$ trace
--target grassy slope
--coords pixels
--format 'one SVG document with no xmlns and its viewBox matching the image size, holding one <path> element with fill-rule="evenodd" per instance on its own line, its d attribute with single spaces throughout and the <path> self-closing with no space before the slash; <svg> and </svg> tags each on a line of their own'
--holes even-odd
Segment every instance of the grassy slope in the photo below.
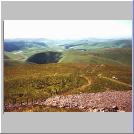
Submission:
<svg viewBox="0 0 134 134">
<path fill-rule="evenodd" d="M 4 89 L 5 103 L 10 102 L 15 98 L 19 101 L 24 101 L 28 98 L 29 99 L 44 99 L 56 95 L 74 94 L 78 93 L 93 92 L 102 92 L 108 90 L 121 90 L 126 91 L 132 89 L 131 84 L 132 86 L 132 70 L 131 65 L 132 55 L 131 48 L 110 48 L 92 49 L 86 48 L 89 50 L 85 51 L 75 50 L 71 50 L 63 51 L 63 55 L 58 64 L 46 64 L 42 65 L 30 64 L 25 63 L 25 60 L 32 55 L 38 53 L 48 51 L 48 49 L 46 50 L 34 48 L 29 48 L 31 49 L 25 50 L 21 53 L 14 54 L 14 52 L 5 52 L 4 55 L 5 60 L 4 61 L 5 65 L 4 72 Z M 30 111 L 28 110 L 37 111 L 69 111 L 65 109 L 60 109 L 41 107 L 37 107 L 31 108 L 24 108 L 23 111 Z M 117 78 L 116 81 L 113 77 Z"/>
<path fill-rule="evenodd" d="M 4 53 L 4 65 L 7 66 L 12 66 L 24 64 L 26 63 L 22 60 L 19 60 L 23 57 L 20 56 L 20 58 L 17 54 L 17 56 L 12 54 L 13 53 Z"/>
<path fill-rule="evenodd" d="M 41 99 L 51 97 L 51 96 L 59 94 L 71 94 L 83 92 L 100 92 L 108 90 L 131 90 L 131 87 L 125 85 L 129 84 L 130 86 L 131 84 L 131 67 L 116 65 L 103 65 L 102 67 L 102 64 L 98 65 L 82 64 L 54 64 L 38 65 L 30 64 L 32 65 L 22 64 L 21 65 L 7 66 L 6 65 L 4 70 L 5 78 L 4 76 L 5 98 L 5 102 L 10 101 L 14 98 L 18 99 L 18 101 L 22 100 L 26 100 L 26 98 L 32 99 L 30 98 Z M 117 78 L 119 82 L 112 81 L 108 79 L 104 79 L 103 77 L 106 77 L 111 79 L 114 75 Z M 87 77 L 91 82 L 89 86 L 88 84 Z M 99 77 L 100 73 L 102 77 L 101 78 Z M 122 84 L 122 83 L 126 83 L 126 84 Z"/>
<path fill-rule="evenodd" d="M 96 51 L 90 52 L 91 54 L 99 57 L 106 58 L 119 62 L 124 64 L 131 65 L 132 63 L 132 49 L 130 48 L 115 48 L 107 49 L 109 48 L 105 49 L 97 49 Z"/>
<path fill-rule="evenodd" d="M 131 65 L 132 58 L 130 57 L 132 57 L 132 53 L 130 48 L 114 48 L 110 49 L 97 49 L 86 51 L 82 51 L 74 50 L 66 51 L 63 56 L 63 58 L 58 62 L 61 63 L 82 63 L 99 64 L 109 64 L 126 65 Z"/>
<path fill-rule="evenodd" d="M 126 65 L 131 65 L 132 63 L 132 52 L 131 48 L 100 48 L 98 49 L 87 49 L 87 51 L 75 50 L 72 49 L 63 51 L 62 57 L 59 61 L 59 63 L 82 63 L 99 64 L 109 64 Z M 30 48 L 25 50 L 24 49 L 21 53 L 9 52 L 5 52 L 5 55 L 11 59 L 14 60 L 22 61 L 26 61 L 30 56 L 41 52 L 45 52 L 49 50 L 47 49 L 40 49 L 34 48 Z"/>
</svg>

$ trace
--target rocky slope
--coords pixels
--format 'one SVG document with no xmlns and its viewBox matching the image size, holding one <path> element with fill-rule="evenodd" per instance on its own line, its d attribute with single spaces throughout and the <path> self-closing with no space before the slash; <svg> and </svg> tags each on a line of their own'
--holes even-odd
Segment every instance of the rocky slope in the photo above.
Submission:
<svg viewBox="0 0 134 134">
<path fill-rule="evenodd" d="M 50 98 L 47 99 L 44 103 L 44 105 L 57 107 L 72 108 L 77 108 L 83 111 L 92 112 L 100 112 L 98 111 L 107 112 L 114 112 L 123 111 L 128 112 L 132 111 L 132 106 L 131 108 L 132 102 L 132 97 L 131 99 L 132 93 L 132 91 L 126 91 L 128 92 L 122 91 L 105 91 L 107 92 L 95 93 L 86 93 L 73 95 L 61 96 L 57 96 Z"/>
</svg>

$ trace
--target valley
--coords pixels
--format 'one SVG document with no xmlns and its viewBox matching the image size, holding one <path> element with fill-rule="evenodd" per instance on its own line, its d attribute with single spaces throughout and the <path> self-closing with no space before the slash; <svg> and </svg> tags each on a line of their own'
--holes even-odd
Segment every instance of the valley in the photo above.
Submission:
<svg viewBox="0 0 134 134">
<path fill-rule="evenodd" d="M 58 41 L 60 40 L 34 39 L 24 39 L 22 40 L 6 40 L 4 44 L 4 104 L 6 112 L 10 112 L 14 111 L 21 112 L 23 111 L 28 112 L 89 112 L 97 111 L 96 112 L 102 111 L 106 112 L 119 111 L 123 111 L 130 112 L 132 109 L 131 105 L 132 105 L 132 60 L 132 43 L 130 39 L 107 39 L 103 40 L 97 39 L 67 40 Z M 118 107 L 118 110 L 112 109 L 114 107 Z M 55 99 L 60 98 L 62 99 Z"/>
</svg>

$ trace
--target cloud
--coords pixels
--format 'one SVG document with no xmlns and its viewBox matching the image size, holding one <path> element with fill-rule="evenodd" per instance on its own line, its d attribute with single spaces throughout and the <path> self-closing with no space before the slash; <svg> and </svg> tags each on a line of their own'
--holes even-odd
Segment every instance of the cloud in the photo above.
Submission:
<svg viewBox="0 0 134 134">
<path fill-rule="evenodd" d="M 132 35 L 132 21 L 130 20 L 8 20 L 4 21 L 4 36 L 6 39 L 9 38 L 40 38 L 59 39 L 70 39 L 89 38 L 124 38 L 131 37 Z"/>
</svg>

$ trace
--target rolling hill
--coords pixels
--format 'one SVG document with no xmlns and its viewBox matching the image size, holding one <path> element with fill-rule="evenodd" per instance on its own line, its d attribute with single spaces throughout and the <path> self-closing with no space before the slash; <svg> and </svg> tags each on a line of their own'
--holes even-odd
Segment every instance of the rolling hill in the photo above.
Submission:
<svg viewBox="0 0 134 134">
<path fill-rule="evenodd" d="M 63 58 L 61 58 L 59 62 L 62 63 L 81 63 L 98 64 L 110 64 L 127 65 L 131 65 L 132 63 L 132 50 L 129 48 L 109 48 L 105 49 L 96 49 L 88 51 L 73 50 L 67 51 L 65 52 Z"/>
<path fill-rule="evenodd" d="M 116 95 L 117 91 L 122 99 L 122 97 L 119 93 L 123 94 L 130 93 L 128 100 L 131 100 L 132 80 L 132 43 L 130 39 L 93 39 L 71 40 L 59 40 L 37 39 L 19 39 L 15 40 L 6 40 L 4 44 L 4 99 L 5 111 L 26 111 L 24 110 L 33 111 L 79 111 L 79 109 L 72 109 L 68 109 L 56 107 L 57 101 L 55 107 L 41 105 L 45 102 L 45 100 L 55 96 L 55 97 L 60 96 L 61 99 L 67 96 L 79 96 L 89 94 L 89 95 L 101 94 L 105 94 L 109 93 L 108 98 L 104 98 L 104 102 L 111 100 L 116 103 L 113 97 L 109 96 L 114 92 Z M 131 108 L 127 107 L 123 99 L 123 106 L 131 112 Z M 28 105 L 32 107 L 24 107 Z"/>
<path fill-rule="evenodd" d="M 92 39 L 88 38 L 90 39 L 74 40 L 58 40 L 38 39 L 21 39 L 9 40 L 5 40 L 4 45 L 4 51 L 6 55 L 7 56 L 11 59 L 13 60 L 26 62 L 47 63 L 51 63 L 51 62 L 55 63 L 55 60 L 48 62 L 51 59 L 56 59 L 56 62 L 63 63 L 80 63 L 101 64 L 114 64 L 127 65 L 131 65 L 132 55 L 131 48 L 132 50 L 132 41 L 129 39 Z M 60 53 L 61 58 L 55 57 L 58 55 L 54 54 L 55 53 Z M 54 52 L 53 54 L 48 54 L 48 52 Z M 40 62 L 40 61 L 44 61 L 45 62 Z M 49 59 L 48 61 L 46 60 Z"/>
<path fill-rule="evenodd" d="M 4 51 L 10 52 L 14 51 L 21 50 L 29 48 L 34 48 L 32 47 L 39 48 L 44 48 L 48 46 L 45 44 L 46 43 L 36 41 L 28 40 L 24 40 L 26 39 L 22 40 L 5 40 L 4 43 Z"/>
<path fill-rule="evenodd" d="M 69 49 L 73 48 L 74 49 L 85 49 L 108 48 L 119 48 L 128 47 L 132 47 L 132 43 L 131 39 L 90 39 L 91 38 L 87 39 L 71 40 L 57 40 L 39 39 L 14 39 L 10 40 L 8 39 L 4 41 L 4 51 L 6 51 L 10 52 L 18 50 L 24 50 L 30 48 L 48 48 Z"/>
</svg>

